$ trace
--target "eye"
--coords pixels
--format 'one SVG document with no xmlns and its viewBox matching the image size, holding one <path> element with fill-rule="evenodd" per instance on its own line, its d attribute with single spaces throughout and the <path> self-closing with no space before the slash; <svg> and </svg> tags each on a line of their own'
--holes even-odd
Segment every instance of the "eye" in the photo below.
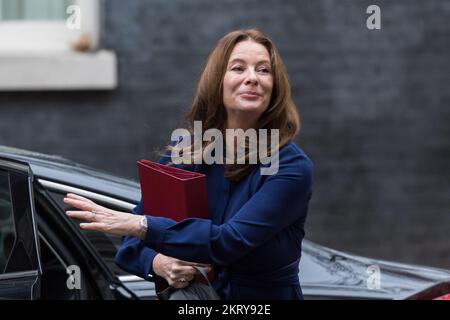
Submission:
<svg viewBox="0 0 450 320">
<path fill-rule="evenodd" d="M 263 67 L 259 69 L 258 72 L 260 72 L 264 74 L 270 74 L 271 71 L 270 70 L 268 67 Z"/>
<path fill-rule="evenodd" d="M 244 69 L 242 66 L 238 65 L 234 66 L 230 69 L 233 71 L 242 72 Z"/>
</svg>

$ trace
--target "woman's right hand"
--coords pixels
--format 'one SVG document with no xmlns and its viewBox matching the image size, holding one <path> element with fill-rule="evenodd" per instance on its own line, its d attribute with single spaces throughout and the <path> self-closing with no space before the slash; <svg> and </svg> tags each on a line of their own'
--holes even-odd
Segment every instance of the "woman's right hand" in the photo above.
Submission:
<svg viewBox="0 0 450 320">
<path fill-rule="evenodd" d="M 211 270 L 211 266 L 204 264 L 189 262 L 166 256 L 160 253 L 159 253 L 154 257 L 152 267 L 155 274 L 163 278 L 167 281 L 169 285 L 175 288 L 183 288 L 188 286 L 189 282 L 193 280 L 195 275 L 199 272 L 192 266 L 198 266 L 204 268 L 207 273 Z"/>
</svg>

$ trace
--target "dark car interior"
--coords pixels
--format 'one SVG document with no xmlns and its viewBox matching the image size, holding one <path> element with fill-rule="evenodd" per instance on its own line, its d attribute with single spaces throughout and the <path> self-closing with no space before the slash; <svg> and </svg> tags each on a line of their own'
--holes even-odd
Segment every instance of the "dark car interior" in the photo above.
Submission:
<svg viewBox="0 0 450 320">
<path fill-rule="evenodd" d="M 98 253 L 102 258 L 105 262 L 110 270 L 117 276 L 124 275 L 128 275 L 128 273 L 117 266 L 115 262 L 115 255 L 121 244 L 122 240 L 120 236 L 111 235 L 94 231 L 82 230 L 83 235 L 90 241 L 95 248 Z M 54 201 L 60 205 L 62 210 L 67 210 L 70 208 L 63 201 L 64 195 L 59 193 L 49 191 L 47 195 L 51 196 Z M 114 207 L 108 204 L 105 204 L 99 201 L 98 203 L 101 205 L 105 205 L 111 209 L 116 210 L 123 211 L 123 209 Z M 71 220 L 76 224 L 79 222 L 76 220 Z"/>
<path fill-rule="evenodd" d="M 64 300 L 95 299 L 99 298 L 97 291 L 92 285 L 92 280 L 83 272 L 80 273 L 80 289 L 70 289 L 68 285 L 69 274 L 67 272 L 68 266 L 75 265 L 80 266 L 80 268 L 86 270 L 87 267 L 84 261 L 74 255 L 72 250 L 66 246 L 66 242 L 61 239 L 54 231 L 57 227 L 54 223 L 54 219 L 49 212 L 48 207 L 45 206 L 44 201 L 41 197 L 37 196 L 35 206 L 36 204 L 37 221 L 39 232 L 40 253 L 43 272 L 41 280 L 41 294 L 40 299 L 48 300 L 55 299 Z"/>
<path fill-rule="evenodd" d="M 15 241 L 15 230 L 13 221 L 12 216 L 12 205 L 9 192 L 8 178 L 4 171 L 0 171 L 0 274 L 4 273 L 6 268 L 8 264 L 9 258 L 12 251 L 13 245 Z"/>
<path fill-rule="evenodd" d="M 74 300 L 80 299 L 81 293 L 77 290 L 69 290 L 66 284 L 68 276 L 66 272 L 66 264 L 54 250 L 45 238 L 41 234 L 40 236 L 41 261 L 43 272 L 41 280 L 41 299 L 51 299 Z"/>
<path fill-rule="evenodd" d="M 38 225 L 40 232 L 39 239 L 42 270 L 43 271 L 41 279 L 41 299 L 79 300 L 90 296 L 90 288 L 86 280 L 85 282 L 81 273 L 81 277 L 82 277 L 80 290 L 70 290 L 67 283 L 70 275 L 66 272 L 67 268 L 71 264 L 65 255 L 67 254 L 61 252 L 61 247 L 50 244 L 59 242 L 48 231 L 48 227 L 44 227 L 44 222 L 38 218 Z"/>
</svg>

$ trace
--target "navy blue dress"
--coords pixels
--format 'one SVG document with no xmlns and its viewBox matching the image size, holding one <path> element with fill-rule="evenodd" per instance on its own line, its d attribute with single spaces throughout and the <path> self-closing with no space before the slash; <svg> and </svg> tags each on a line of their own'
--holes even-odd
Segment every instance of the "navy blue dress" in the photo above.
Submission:
<svg viewBox="0 0 450 320">
<path fill-rule="evenodd" d="M 224 177 L 224 166 L 219 164 L 207 165 L 176 166 L 206 174 L 207 178 L 209 208 L 211 220 L 192 218 L 178 222 L 167 218 L 147 216 L 148 228 L 147 236 L 143 241 L 131 236 L 124 237 L 123 243 L 116 256 L 116 262 L 122 269 L 151 281 L 153 257 L 159 252 L 168 256 L 188 261 L 213 264 L 215 272 L 214 286 L 222 299 L 303 299 L 298 275 L 302 240 L 305 234 L 304 227 L 308 206 L 312 193 L 312 162 L 295 143 L 290 142 L 279 150 L 279 171 L 273 175 L 261 175 L 259 167 L 254 169 L 248 176 L 235 183 Z M 143 208 L 140 202 L 133 212 L 137 214 L 143 214 Z M 159 163 L 165 163 L 170 158 L 161 158 Z"/>
</svg>

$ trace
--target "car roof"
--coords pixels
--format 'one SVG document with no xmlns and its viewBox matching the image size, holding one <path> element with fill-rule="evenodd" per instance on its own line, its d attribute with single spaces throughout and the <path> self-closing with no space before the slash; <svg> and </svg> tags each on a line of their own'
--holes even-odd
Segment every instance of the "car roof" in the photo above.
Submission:
<svg viewBox="0 0 450 320">
<path fill-rule="evenodd" d="M 103 194 L 113 196 L 122 200 L 135 203 L 140 200 L 140 187 L 138 182 L 124 178 L 84 165 L 69 160 L 60 156 L 46 154 L 15 148 L 4 146 L 0 146 L 0 157 L 8 159 L 16 160 L 28 163 L 35 177 L 37 178 L 83 188 L 95 192 L 100 192 Z"/>
<path fill-rule="evenodd" d="M 443 269 L 405 263 L 401 263 L 374 258 L 360 256 L 352 253 L 335 250 L 304 239 L 302 246 L 302 258 L 300 262 L 300 279 L 303 290 L 311 295 L 324 296 L 335 296 L 351 298 L 378 299 L 404 299 L 417 293 L 434 284 L 450 281 L 450 271 Z M 378 269 L 380 277 L 380 288 L 369 286 L 373 269 Z"/>
</svg>

